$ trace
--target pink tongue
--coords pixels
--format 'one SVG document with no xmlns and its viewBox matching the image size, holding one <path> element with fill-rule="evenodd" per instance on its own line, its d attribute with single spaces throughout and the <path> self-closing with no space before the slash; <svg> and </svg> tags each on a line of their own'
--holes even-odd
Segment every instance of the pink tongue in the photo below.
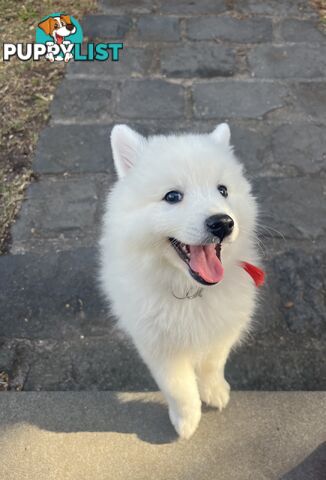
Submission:
<svg viewBox="0 0 326 480">
<path fill-rule="evenodd" d="M 63 41 L 63 37 L 57 34 L 56 37 L 56 43 L 60 45 L 60 43 L 61 45 Z"/>
<path fill-rule="evenodd" d="M 223 277 L 224 270 L 222 265 L 216 254 L 215 247 L 214 243 L 209 245 L 199 246 L 190 246 L 190 266 L 192 270 L 200 275 L 206 282 L 211 283 L 216 283 L 220 281 Z"/>
</svg>

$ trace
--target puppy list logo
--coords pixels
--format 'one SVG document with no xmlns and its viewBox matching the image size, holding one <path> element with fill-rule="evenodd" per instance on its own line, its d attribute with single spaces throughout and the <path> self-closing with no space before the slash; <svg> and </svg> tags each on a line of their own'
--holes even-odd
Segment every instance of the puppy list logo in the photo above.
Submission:
<svg viewBox="0 0 326 480">
<path fill-rule="evenodd" d="M 107 61 L 105 60 L 119 61 L 119 54 L 121 49 L 123 49 L 123 43 L 88 43 L 86 46 L 86 51 L 82 53 L 81 45 L 83 38 L 83 34 L 82 29 L 78 21 L 74 17 L 62 13 L 55 13 L 43 18 L 36 29 L 36 43 L 3 43 L 3 61 L 10 61 L 11 57 L 16 57 L 22 61 L 26 61 L 30 60 L 37 61 L 44 57 L 51 62 L 60 61 L 69 62 L 72 58 L 76 61 Z"/>
</svg>

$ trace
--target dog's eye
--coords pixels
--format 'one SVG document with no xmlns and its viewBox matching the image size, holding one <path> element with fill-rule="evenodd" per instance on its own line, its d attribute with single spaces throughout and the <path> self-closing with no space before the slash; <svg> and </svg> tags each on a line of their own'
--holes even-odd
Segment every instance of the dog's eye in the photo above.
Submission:
<svg viewBox="0 0 326 480">
<path fill-rule="evenodd" d="M 164 200 L 169 203 L 172 204 L 178 203 L 178 202 L 182 201 L 183 197 L 183 195 L 181 192 L 177 191 L 171 191 L 167 193 L 166 194 L 163 199 Z"/>
<path fill-rule="evenodd" d="M 223 197 L 227 198 L 228 194 L 227 187 L 223 185 L 219 185 L 218 187 L 218 191 L 220 192 Z"/>
<path fill-rule="evenodd" d="M 56 29 L 60 27 L 59 26 L 57 23 L 54 25 L 54 29 L 55 27 Z"/>
</svg>

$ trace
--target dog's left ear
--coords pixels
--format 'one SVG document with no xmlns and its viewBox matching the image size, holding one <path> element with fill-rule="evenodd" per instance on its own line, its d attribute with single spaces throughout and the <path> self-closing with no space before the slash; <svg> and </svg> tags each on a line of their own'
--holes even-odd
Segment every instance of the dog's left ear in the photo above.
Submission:
<svg viewBox="0 0 326 480">
<path fill-rule="evenodd" d="M 142 146 L 143 146 L 146 141 L 144 137 L 130 128 L 126 125 L 117 125 L 112 129 L 111 136 L 111 144 L 115 168 L 119 178 L 123 178 L 127 174 L 129 169 L 135 164 Z"/>
<path fill-rule="evenodd" d="M 211 134 L 211 135 L 217 142 L 226 146 L 230 145 L 230 140 L 231 134 L 229 126 L 227 123 L 222 123 L 218 125 L 217 126 Z"/>
<path fill-rule="evenodd" d="M 60 18 L 63 19 L 66 23 L 66 24 L 70 25 L 68 24 L 72 24 L 71 20 L 69 15 L 60 15 Z"/>
</svg>

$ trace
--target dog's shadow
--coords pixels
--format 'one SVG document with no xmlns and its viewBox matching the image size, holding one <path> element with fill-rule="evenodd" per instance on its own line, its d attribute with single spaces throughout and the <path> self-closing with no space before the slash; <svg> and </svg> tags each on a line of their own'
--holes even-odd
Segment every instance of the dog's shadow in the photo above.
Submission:
<svg viewBox="0 0 326 480">
<path fill-rule="evenodd" d="M 20 409 L 18 405 L 7 414 L 5 419 L 1 419 L 2 426 L 23 423 L 35 425 L 42 429 L 55 432 L 113 432 L 129 434 L 134 434 L 143 441 L 153 444 L 164 444 L 174 442 L 178 438 L 170 422 L 167 407 L 163 402 L 160 396 L 156 394 L 120 394 L 104 392 L 53 392 L 49 395 L 45 393 L 40 393 L 41 397 L 29 392 L 22 392 L 24 399 Z M 40 400 L 44 394 L 44 399 L 40 407 Z"/>
</svg>

